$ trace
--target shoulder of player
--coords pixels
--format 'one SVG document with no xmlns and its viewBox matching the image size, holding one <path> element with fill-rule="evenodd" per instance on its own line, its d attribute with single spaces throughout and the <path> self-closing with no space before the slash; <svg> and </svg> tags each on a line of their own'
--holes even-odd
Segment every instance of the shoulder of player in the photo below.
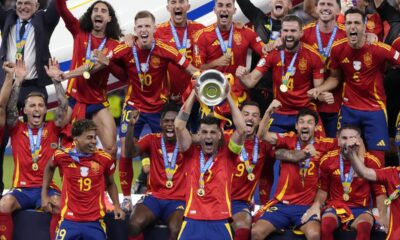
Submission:
<svg viewBox="0 0 400 240">
<path fill-rule="evenodd" d="M 338 23 L 337 25 L 339 30 L 344 31 L 345 31 L 345 27 L 344 24 Z"/>
<path fill-rule="evenodd" d="M 106 152 L 102 149 L 98 149 L 95 151 L 95 155 L 98 157 L 109 160 L 112 160 L 112 158 L 110 154 Z"/>
<path fill-rule="evenodd" d="M 54 157 L 62 157 L 67 155 L 69 154 L 65 151 L 68 151 L 68 149 L 64 150 L 65 149 L 56 149 L 56 151 L 54 153 Z"/>
<path fill-rule="evenodd" d="M 368 152 L 366 152 L 365 155 L 365 161 L 367 162 L 365 162 L 368 167 L 379 168 L 383 167 L 379 159 L 374 155 Z"/>
<path fill-rule="evenodd" d="M 331 51 L 337 48 L 339 49 L 339 48 L 343 47 L 344 44 L 347 44 L 348 41 L 347 38 L 343 38 L 335 41 L 334 42 L 332 45 Z"/>
<path fill-rule="evenodd" d="M 167 21 L 165 22 L 163 22 L 157 25 L 156 26 L 157 30 L 160 29 L 169 27 L 169 23 L 171 22 Z"/>
<path fill-rule="evenodd" d="M 316 21 L 314 21 L 312 22 L 307 24 L 303 27 L 303 31 L 309 31 L 316 27 Z"/>
<path fill-rule="evenodd" d="M 139 139 L 139 141 L 151 139 L 152 140 L 156 139 L 160 139 L 161 137 L 161 133 L 148 133 L 146 134 Z"/>
<path fill-rule="evenodd" d="M 400 36 L 398 37 L 392 42 L 392 46 L 399 45 L 400 45 Z"/>
<path fill-rule="evenodd" d="M 321 137 L 317 137 L 316 139 L 315 137 L 315 145 L 316 143 L 318 148 L 322 148 L 334 145 L 336 145 L 336 142 L 334 138 Z"/>
<path fill-rule="evenodd" d="M 314 55 L 322 59 L 322 56 L 321 55 L 313 46 L 303 42 L 302 45 L 303 49 L 304 49 L 309 52 L 313 55 Z"/>
<path fill-rule="evenodd" d="M 382 42 L 378 41 L 375 42 L 370 44 L 370 46 L 372 46 L 379 49 L 385 49 L 385 50 L 389 51 L 393 48 L 391 46 Z"/>
<path fill-rule="evenodd" d="M 164 40 L 158 39 L 156 39 L 156 48 L 154 49 L 156 52 L 157 48 L 160 49 L 165 50 L 175 55 L 178 53 L 178 50 L 174 47 Z"/>
<path fill-rule="evenodd" d="M 333 164 L 330 164 L 335 158 L 339 156 L 340 152 L 340 150 L 338 149 L 334 149 L 336 150 L 329 151 L 324 155 L 321 157 L 320 161 L 320 165 L 321 167 L 325 165 L 329 166 Z"/>
<path fill-rule="evenodd" d="M 188 27 L 191 28 L 195 28 L 197 30 L 205 28 L 206 27 L 202 24 L 198 22 L 190 20 L 188 20 Z"/>
<path fill-rule="evenodd" d="M 128 48 L 129 49 L 131 48 L 124 42 L 122 42 L 116 46 L 113 50 L 113 51 L 115 54 L 125 50 L 125 52 Z"/>
</svg>

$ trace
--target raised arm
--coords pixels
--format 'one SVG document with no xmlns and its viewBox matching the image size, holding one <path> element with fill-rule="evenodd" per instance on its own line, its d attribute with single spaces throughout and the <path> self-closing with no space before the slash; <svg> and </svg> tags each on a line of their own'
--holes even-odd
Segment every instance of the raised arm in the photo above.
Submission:
<svg viewBox="0 0 400 240">
<path fill-rule="evenodd" d="M 61 16 L 65 23 L 66 28 L 70 31 L 73 37 L 75 37 L 79 32 L 79 22 L 72 14 L 68 8 L 65 0 L 53 0 L 53 2 L 55 1 L 56 3 L 56 8 L 59 15 Z"/>
<path fill-rule="evenodd" d="M 254 24 L 256 20 L 260 19 L 260 18 L 265 16 L 264 12 L 258 8 L 249 0 L 237 0 L 237 2 L 244 15 L 248 18 L 250 22 Z"/>
<path fill-rule="evenodd" d="M 273 112 L 281 106 L 281 104 L 278 100 L 274 99 L 271 103 L 268 108 L 265 112 L 263 117 L 259 125 L 259 128 L 257 134 L 258 137 L 263 139 L 270 143 L 270 144 L 275 145 L 277 141 L 277 137 L 276 133 L 273 133 L 269 132 L 270 118 Z"/>
<path fill-rule="evenodd" d="M 303 7 L 304 12 L 305 12 L 309 15 L 315 19 L 317 19 L 319 18 L 319 14 L 316 11 L 316 1 L 314 0 L 304 0 Z"/>
<path fill-rule="evenodd" d="M 186 126 L 194 103 L 196 99 L 195 92 L 193 89 L 189 96 L 184 103 L 177 116 L 174 123 L 175 125 L 175 131 L 180 152 L 184 152 L 189 149 L 192 143 L 192 139 L 191 135 L 187 129 Z"/>
<path fill-rule="evenodd" d="M 230 107 L 232 118 L 234 124 L 236 129 L 231 136 L 230 141 L 233 141 L 236 145 L 241 146 L 243 146 L 246 136 L 246 124 L 243 115 L 240 111 L 239 109 L 234 102 L 230 93 L 230 91 L 227 96 L 227 100 Z"/>
<path fill-rule="evenodd" d="M 359 142 L 358 140 L 354 140 L 353 142 L 352 138 L 348 146 L 350 152 L 349 154 L 349 158 L 351 162 L 353 168 L 358 175 L 370 181 L 376 181 L 377 179 L 376 173 L 374 169 L 366 167 L 364 163 L 364 154 L 361 153 L 360 148 Z"/>
<path fill-rule="evenodd" d="M 17 122 L 19 116 L 19 112 L 17 107 L 17 103 L 19 96 L 21 85 L 25 78 L 28 72 L 23 61 L 19 60 L 16 64 L 15 73 L 15 79 L 12 90 L 10 98 L 7 105 L 7 114 L 6 112 L 7 120 L 7 126 L 10 127 L 14 127 Z"/>
<path fill-rule="evenodd" d="M 0 128 L 4 127 L 5 126 L 6 116 L 6 109 L 9 98 L 11 93 L 12 87 L 13 78 L 15 69 L 15 65 L 11 63 L 7 62 L 4 62 L 3 67 L 3 68 L 6 73 L 5 81 L 4 82 L 0 92 Z"/>
<path fill-rule="evenodd" d="M 136 123 L 139 118 L 140 114 L 139 111 L 135 110 L 133 111 L 132 111 L 128 125 L 125 141 L 125 154 L 126 158 L 130 159 L 137 156 L 141 154 L 141 151 L 139 147 L 134 138 L 134 128 Z"/>
<path fill-rule="evenodd" d="M 246 86 L 248 88 L 254 88 L 255 86 L 259 81 L 262 78 L 263 74 L 259 71 L 256 69 L 255 69 L 249 73 L 249 71 L 243 66 L 238 66 L 238 67 L 236 70 L 236 77 L 237 77 L 241 80 L 242 84 Z"/>
</svg>

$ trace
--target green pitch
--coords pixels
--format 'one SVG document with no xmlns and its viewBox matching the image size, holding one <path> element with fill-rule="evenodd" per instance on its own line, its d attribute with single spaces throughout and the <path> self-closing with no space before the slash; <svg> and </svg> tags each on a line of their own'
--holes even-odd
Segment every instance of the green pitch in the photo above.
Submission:
<svg viewBox="0 0 400 240">
<path fill-rule="evenodd" d="M 14 165 L 13 161 L 12 156 L 6 155 L 4 159 L 3 172 L 3 180 L 6 189 L 10 189 L 12 186 L 12 180 Z M 140 165 L 141 165 L 140 161 L 133 161 L 134 172 L 135 180 L 138 175 L 139 175 L 140 171 Z M 117 169 L 114 175 L 114 178 L 118 188 L 118 191 L 121 192 L 118 168 Z M 61 179 L 57 169 L 54 178 L 54 180 L 57 185 L 57 186 L 61 187 Z"/>
</svg>

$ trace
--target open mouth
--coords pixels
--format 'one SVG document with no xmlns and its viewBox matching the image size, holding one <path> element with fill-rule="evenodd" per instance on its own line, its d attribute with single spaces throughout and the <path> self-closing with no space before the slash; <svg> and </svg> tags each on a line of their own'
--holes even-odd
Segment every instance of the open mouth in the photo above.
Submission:
<svg viewBox="0 0 400 240">
<path fill-rule="evenodd" d="M 282 11 L 283 9 L 283 7 L 280 3 L 275 5 L 275 10 L 278 11 Z"/>
<path fill-rule="evenodd" d="M 103 23 L 103 19 L 99 17 L 96 17 L 94 20 L 94 25 L 97 26 L 101 26 Z"/>
<path fill-rule="evenodd" d="M 140 38 L 144 40 L 147 40 L 149 38 L 149 34 L 147 33 L 142 33 L 141 35 L 140 33 Z"/>
<path fill-rule="evenodd" d="M 305 128 L 301 129 L 301 130 L 300 134 L 302 139 L 308 138 L 310 136 L 310 132 L 309 129 Z"/>
<path fill-rule="evenodd" d="M 320 15 L 323 16 L 330 16 L 331 14 L 331 12 L 327 10 L 324 10 L 320 12 Z"/>
<path fill-rule="evenodd" d="M 175 133 L 173 129 L 168 129 L 165 131 L 166 137 L 171 138 L 175 136 Z"/>
<path fill-rule="evenodd" d="M 227 21 L 229 17 L 229 15 L 227 14 L 222 14 L 221 12 L 220 17 L 220 19 L 224 21 Z"/>
<path fill-rule="evenodd" d="M 251 132 L 253 128 L 254 124 L 253 122 L 247 121 L 246 124 L 246 130 L 247 132 Z"/>
<path fill-rule="evenodd" d="M 38 113 L 34 113 L 33 115 L 33 119 L 37 120 L 41 120 L 41 115 Z"/>
<path fill-rule="evenodd" d="M 183 14 L 184 13 L 180 10 L 175 10 L 174 15 L 177 16 L 182 16 Z"/>
<path fill-rule="evenodd" d="M 285 38 L 285 42 L 289 43 L 293 43 L 295 39 L 294 38 L 293 36 L 286 36 Z"/>
<path fill-rule="evenodd" d="M 351 31 L 349 35 L 349 40 L 352 41 L 357 41 L 358 33 L 355 31 Z"/>
</svg>

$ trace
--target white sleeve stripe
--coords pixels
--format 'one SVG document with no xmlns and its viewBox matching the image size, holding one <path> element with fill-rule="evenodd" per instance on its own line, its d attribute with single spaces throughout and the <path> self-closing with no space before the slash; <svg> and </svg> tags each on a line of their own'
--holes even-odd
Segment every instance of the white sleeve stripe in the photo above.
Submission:
<svg viewBox="0 0 400 240">
<path fill-rule="evenodd" d="M 178 63 L 178 64 L 182 66 L 185 62 L 186 58 L 183 56 L 182 56 Z"/>
</svg>

